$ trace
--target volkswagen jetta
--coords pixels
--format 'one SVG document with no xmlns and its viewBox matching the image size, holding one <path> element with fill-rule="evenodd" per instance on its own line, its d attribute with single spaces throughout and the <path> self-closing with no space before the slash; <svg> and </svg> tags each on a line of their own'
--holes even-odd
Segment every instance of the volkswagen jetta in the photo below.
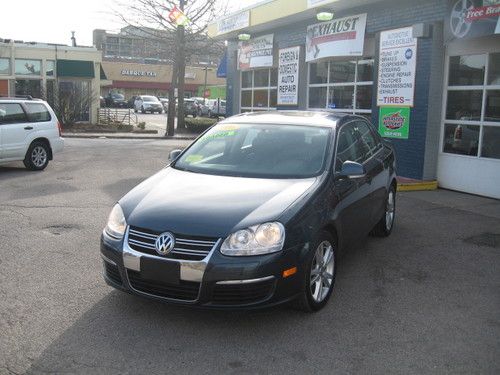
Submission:
<svg viewBox="0 0 500 375">
<path fill-rule="evenodd" d="M 292 301 L 303 310 L 316 311 L 325 305 L 333 291 L 339 252 L 367 233 L 387 237 L 392 231 L 395 215 L 396 182 L 394 149 L 379 136 L 364 117 L 324 112 L 288 111 L 244 114 L 228 118 L 209 129 L 185 150 L 175 150 L 171 152 L 168 166 L 140 184 L 119 200 L 112 210 L 102 235 L 101 250 L 107 283 L 116 288 L 139 295 L 176 303 L 208 307 L 255 308 Z"/>
</svg>

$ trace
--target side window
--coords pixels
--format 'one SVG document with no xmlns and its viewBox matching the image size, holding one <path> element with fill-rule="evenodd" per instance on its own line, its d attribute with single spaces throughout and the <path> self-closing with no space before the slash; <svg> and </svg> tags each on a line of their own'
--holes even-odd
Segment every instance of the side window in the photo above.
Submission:
<svg viewBox="0 0 500 375">
<path fill-rule="evenodd" d="M 0 103 L 0 124 L 20 123 L 28 121 L 25 113 L 23 109 L 20 104 L 16 103 Z"/>
<path fill-rule="evenodd" d="M 356 161 L 357 156 L 355 146 L 356 140 L 355 135 L 354 128 L 352 124 L 348 124 L 343 126 L 342 126 L 338 134 L 337 147 L 335 163 L 335 171 L 340 173 L 343 163 L 348 160 L 351 161 Z"/>
<path fill-rule="evenodd" d="M 49 121 L 51 120 L 51 116 L 44 104 L 38 103 L 26 103 L 26 106 L 29 120 L 32 122 L 42 122 Z"/>
<path fill-rule="evenodd" d="M 370 156 L 376 153 L 380 149 L 381 145 L 380 141 L 374 136 L 373 131 L 368 123 L 361 121 L 357 121 L 356 126 L 358 131 L 362 142 L 366 145 L 366 147 L 369 151 Z"/>
</svg>

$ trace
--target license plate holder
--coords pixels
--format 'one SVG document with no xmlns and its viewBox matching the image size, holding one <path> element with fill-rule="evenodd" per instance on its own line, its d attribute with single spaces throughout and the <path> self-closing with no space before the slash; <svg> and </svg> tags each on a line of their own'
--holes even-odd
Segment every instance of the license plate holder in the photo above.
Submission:
<svg viewBox="0 0 500 375">
<path fill-rule="evenodd" d="M 168 284 L 180 284 L 180 263 L 174 262 L 168 260 L 154 259 L 146 257 L 141 257 L 140 264 L 140 273 L 142 278 L 153 281 L 156 281 Z"/>
</svg>

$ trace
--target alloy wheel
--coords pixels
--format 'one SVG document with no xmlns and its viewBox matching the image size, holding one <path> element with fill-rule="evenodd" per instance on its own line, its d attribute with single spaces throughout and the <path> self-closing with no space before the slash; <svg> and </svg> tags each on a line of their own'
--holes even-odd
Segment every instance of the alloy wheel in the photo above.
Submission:
<svg viewBox="0 0 500 375">
<path fill-rule="evenodd" d="M 311 265 L 310 282 L 310 290 L 313 300 L 318 303 L 322 302 L 328 296 L 333 284 L 334 266 L 335 268 L 334 250 L 332 244 L 328 241 L 323 241 L 318 245 Z"/>
<path fill-rule="evenodd" d="M 386 206 L 385 220 L 386 228 L 389 232 L 393 226 L 395 211 L 394 196 L 394 192 L 391 190 L 388 195 Z"/>
<path fill-rule="evenodd" d="M 44 147 L 40 146 L 37 146 L 33 148 L 31 155 L 31 160 L 34 165 L 38 168 L 44 166 L 47 160 L 47 152 Z"/>
</svg>

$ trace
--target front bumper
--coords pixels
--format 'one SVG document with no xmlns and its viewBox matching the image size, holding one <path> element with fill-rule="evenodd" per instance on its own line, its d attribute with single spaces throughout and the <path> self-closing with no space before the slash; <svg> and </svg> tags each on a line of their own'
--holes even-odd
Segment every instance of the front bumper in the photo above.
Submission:
<svg viewBox="0 0 500 375">
<path fill-rule="evenodd" d="M 116 288 L 137 295 L 173 303 L 209 308 L 259 308 L 283 303 L 294 299 L 301 291 L 303 277 L 302 260 L 308 249 L 308 244 L 285 249 L 278 253 L 260 256 L 242 257 L 230 257 L 222 255 L 219 250 L 221 240 L 216 244 L 208 256 L 201 261 L 169 260 L 180 264 L 180 283 L 171 284 L 143 278 L 141 274 L 141 257 L 156 259 L 160 262 L 166 259 L 138 252 L 131 249 L 124 240 L 116 240 L 103 233 L 101 243 L 101 254 L 104 266 L 104 276 L 107 283 Z M 283 271 L 297 266 L 297 272 L 287 278 L 282 277 Z"/>
</svg>

